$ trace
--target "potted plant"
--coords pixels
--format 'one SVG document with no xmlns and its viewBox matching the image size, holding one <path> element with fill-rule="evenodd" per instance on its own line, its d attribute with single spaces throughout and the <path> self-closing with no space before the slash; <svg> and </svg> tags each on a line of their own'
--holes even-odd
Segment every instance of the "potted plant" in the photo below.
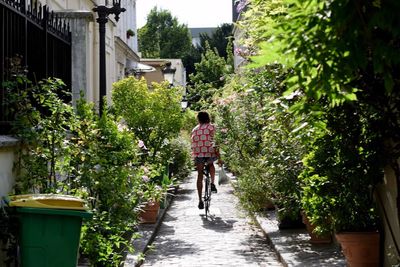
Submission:
<svg viewBox="0 0 400 267">
<path fill-rule="evenodd" d="M 135 32 L 131 29 L 128 29 L 126 33 L 127 39 L 129 39 L 131 37 L 135 36 Z"/>
<path fill-rule="evenodd" d="M 310 238 L 309 242 L 312 244 L 330 244 L 332 241 L 332 237 L 331 233 L 326 233 L 322 234 L 315 231 L 316 225 L 312 223 L 309 219 L 307 215 L 303 210 L 301 213 L 302 217 L 302 221 L 306 227 L 306 229 L 310 237 Z M 328 220 L 327 223 L 330 223 Z"/>
<path fill-rule="evenodd" d="M 312 150 L 304 160 L 305 169 L 300 176 L 303 184 L 303 194 L 302 198 L 303 208 L 312 223 L 316 225 L 315 232 L 320 234 L 334 231 L 350 266 L 379 266 L 379 246 L 378 217 L 373 197 L 374 189 L 383 177 L 382 162 L 383 157 L 376 148 L 382 147 L 379 136 L 371 129 L 370 124 L 372 120 L 365 120 L 362 116 L 362 107 L 355 105 L 345 104 L 339 108 L 332 108 L 327 116 L 326 130 L 314 141 Z M 353 258 L 361 255 L 359 259 Z M 350 239 L 350 245 L 346 244 Z M 366 247 L 370 244 L 374 247 Z"/>
<path fill-rule="evenodd" d="M 161 186 L 157 182 L 157 178 L 160 176 L 156 169 L 151 170 L 147 167 L 143 167 L 144 173 L 142 176 L 141 194 L 142 198 L 142 206 L 141 211 L 139 214 L 139 218 L 141 223 L 155 223 L 157 219 L 160 206 L 160 202 L 163 198 L 167 190 Z M 147 175 L 153 176 L 151 178 Z"/>
</svg>

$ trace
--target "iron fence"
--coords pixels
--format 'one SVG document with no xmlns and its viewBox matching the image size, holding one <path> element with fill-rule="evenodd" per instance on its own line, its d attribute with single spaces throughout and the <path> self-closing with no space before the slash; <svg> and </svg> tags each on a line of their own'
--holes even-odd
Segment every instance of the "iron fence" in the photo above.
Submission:
<svg viewBox="0 0 400 267">
<path fill-rule="evenodd" d="M 16 64 L 19 64 L 22 69 L 25 70 L 29 80 L 35 82 L 48 77 L 56 77 L 61 79 L 66 83 L 67 88 L 71 88 L 71 34 L 69 25 L 66 20 L 59 17 L 46 6 L 42 6 L 38 1 L 32 0 L 0 0 L 0 105 L 0 135 L 9 132 L 12 119 L 12 115 L 7 104 L 7 93 L 4 89 L 3 82 L 9 80 Z"/>
</svg>

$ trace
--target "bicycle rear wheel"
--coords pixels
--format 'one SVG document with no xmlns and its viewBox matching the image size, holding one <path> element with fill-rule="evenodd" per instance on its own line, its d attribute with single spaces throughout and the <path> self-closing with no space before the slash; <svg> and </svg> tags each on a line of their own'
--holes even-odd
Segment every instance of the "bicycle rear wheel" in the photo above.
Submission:
<svg viewBox="0 0 400 267">
<path fill-rule="evenodd" d="M 205 193 L 204 197 L 205 209 L 206 220 L 207 219 L 209 214 L 209 210 L 211 199 L 211 191 L 210 178 L 208 177 L 206 177 L 205 182 Z"/>
</svg>

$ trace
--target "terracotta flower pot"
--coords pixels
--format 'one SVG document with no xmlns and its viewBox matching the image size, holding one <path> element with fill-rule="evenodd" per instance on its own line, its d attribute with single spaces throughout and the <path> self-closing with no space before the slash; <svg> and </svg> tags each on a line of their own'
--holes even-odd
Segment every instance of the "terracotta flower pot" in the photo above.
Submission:
<svg viewBox="0 0 400 267">
<path fill-rule="evenodd" d="M 342 248 L 343 254 L 345 255 L 347 262 L 350 267 L 379 267 L 379 241 L 380 237 L 378 232 L 344 232 L 336 234 L 336 237 L 340 244 Z"/>
<path fill-rule="evenodd" d="M 160 208 L 160 206 L 159 202 L 151 202 L 147 204 L 146 204 L 139 216 L 140 220 L 140 222 L 144 224 L 148 224 L 155 223 L 157 220 L 158 213 Z"/>
<path fill-rule="evenodd" d="M 264 206 L 266 210 L 275 210 L 275 205 L 272 200 L 267 199 L 264 205 Z"/>
<path fill-rule="evenodd" d="M 329 234 L 323 235 L 319 235 L 313 232 L 315 228 L 315 225 L 312 224 L 307 217 L 303 211 L 302 214 L 302 220 L 303 222 L 306 226 L 307 231 L 310 236 L 310 241 L 308 241 L 312 244 L 328 244 L 332 242 L 332 236 Z"/>
</svg>

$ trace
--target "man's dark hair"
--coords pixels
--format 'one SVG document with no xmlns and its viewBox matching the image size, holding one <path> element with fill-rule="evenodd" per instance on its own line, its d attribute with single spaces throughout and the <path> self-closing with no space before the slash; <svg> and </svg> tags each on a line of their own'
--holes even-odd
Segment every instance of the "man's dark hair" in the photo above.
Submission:
<svg viewBox="0 0 400 267">
<path fill-rule="evenodd" d="M 198 122 L 202 124 L 206 123 L 210 123 L 210 117 L 208 113 L 204 111 L 200 111 L 197 116 Z"/>
</svg>

